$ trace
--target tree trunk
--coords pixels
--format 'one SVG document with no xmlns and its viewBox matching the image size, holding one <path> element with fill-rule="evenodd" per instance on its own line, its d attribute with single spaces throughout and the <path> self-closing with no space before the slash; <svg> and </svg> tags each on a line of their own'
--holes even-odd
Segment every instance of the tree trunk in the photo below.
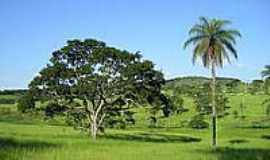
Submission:
<svg viewBox="0 0 270 160">
<path fill-rule="evenodd" d="M 212 147 L 213 145 L 214 149 L 216 149 L 217 143 L 217 119 L 216 102 L 216 75 L 215 66 L 213 62 L 212 65 L 212 69 L 211 67 L 212 71 Z"/>
<path fill-rule="evenodd" d="M 96 139 L 97 133 L 97 121 L 96 117 L 93 117 L 93 120 L 91 124 L 91 132 L 92 138 L 95 142 Z"/>
</svg>

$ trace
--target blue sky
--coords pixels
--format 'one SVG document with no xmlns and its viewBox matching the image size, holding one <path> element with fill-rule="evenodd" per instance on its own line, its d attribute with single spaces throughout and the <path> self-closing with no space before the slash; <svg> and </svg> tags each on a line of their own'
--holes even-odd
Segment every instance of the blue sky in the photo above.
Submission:
<svg viewBox="0 0 270 160">
<path fill-rule="evenodd" d="M 233 61 L 233 65 L 226 65 L 223 70 L 218 70 L 218 76 L 236 77 L 246 81 L 260 77 L 260 72 L 265 65 L 270 63 L 270 0 L 190 0 L 186 1 L 174 0 L 159 1 L 155 0 L 63 0 L 0 0 L 0 18 L 1 22 L 0 29 L 0 89 L 7 88 L 26 88 L 28 84 L 40 69 L 45 66 L 52 52 L 53 51 L 62 47 L 68 39 L 78 39 L 93 38 L 105 41 L 109 45 L 128 50 L 133 52 L 138 50 L 142 52 L 144 58 L 152 60 L 156 64 L 157 68 L 162 70 L 167 78 L 179 76 L 196 75 L 208 75 L 210 72 L 199 65 L 193 66 L 191 62 L 191 54 L 190 50 L 183 50 L 182 46 L 187 37 L 187 33 L 189 29 L 197 20 L 199 16 L 205 16 L 211 18 L 220 18 L 232 20 L 233 24 L 232 27 L 240 30 L 243 36 L 238 42 L 239 61 Z"/>
</svg>

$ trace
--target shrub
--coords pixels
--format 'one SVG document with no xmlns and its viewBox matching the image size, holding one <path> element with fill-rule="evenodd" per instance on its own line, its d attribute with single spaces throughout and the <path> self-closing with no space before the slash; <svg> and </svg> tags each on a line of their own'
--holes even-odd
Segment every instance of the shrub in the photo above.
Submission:
<svg viewBox="0 0 270 160">
<path fill-rule="evenodd" d="M 19 98 L 17 106 L 17 110 L 23 113 L 24 113 L 29 110 L 31 110 L 35 108 L 35 102 L 33 96 L 29 94 L 27 94 L 25 95 L 20 98 Z"/>
<path fill-rule="evenodd" d="M 63 114 L 67 109 L 67 107 L 63 105 L 61 105 L 55 102 L 49 102 L 46 107 L 45 110 L 45 115 L 48 117 L 53 117 L 55 115 Z"/>
<path fill-rule="evenodd" d="M 196 129 L 201 129 L 208 128 L 209 126 L 209 125 L 205 120 L 204 122 L 204 117 L 201 115 L 196 115 L 196 117 L 195 115 L 189 123 L 189 127 Z"/>
</svg>

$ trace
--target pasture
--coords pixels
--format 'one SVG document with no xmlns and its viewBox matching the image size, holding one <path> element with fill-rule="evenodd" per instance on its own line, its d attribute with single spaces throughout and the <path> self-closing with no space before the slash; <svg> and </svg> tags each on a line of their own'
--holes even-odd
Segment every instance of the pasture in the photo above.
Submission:
<svg viewBox="0 0 270 160">
<path fill-rule="evenodd" d="M 229 115 L 218 120 L 218 150 L 213 150 L 210 145 L 211 134 L 210 129 L 193 129 L 180 125 L 184 120 L 188 120 L 194 113 L 194 108 L 192 99 L 185 97 L 185 107 L 190 108 L 189 112 L 167 118 L 161 119 L 157 128 L 148 128 L 147 112 L 143 112 L 142 109 L 137 109 L 137 113 L 135 114 L 136 124 L 125 129 L 107 129 L 105 134 L 99 136 L 97 140 L 93 141 L 87 134 L 66 125 L 61 119 L 57 119 L 44 121 L 40 115 L 20 114 L 16 111 L 15 105 L 0 105 L 0 159 L 7 160 L 37 160 L 46 160 L 50 159 L 57 160 L 63 159 L 68 160 L 148 160 L 152 159 L 157 160 L 163 160 L 167 159 L 174 160 L 182 159 L 189 160 L 266 160 L 270 159 L 270 120 L 266 116 L 261 102 L 268 96 L 262 95 L 245 95 L 244 102 L 246 104 L 245 119 L 235 118 L 232 112 L 238 109 L 242 95 L 229 95 L 230 104 Z"/>
</svg>

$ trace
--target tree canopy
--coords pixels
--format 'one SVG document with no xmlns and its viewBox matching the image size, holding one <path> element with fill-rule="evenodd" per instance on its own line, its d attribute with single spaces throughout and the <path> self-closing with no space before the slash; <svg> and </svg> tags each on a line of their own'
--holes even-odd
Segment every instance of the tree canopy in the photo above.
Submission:
<svg viewBox="0 0 270 160">
<path fill-rule="evenodd" d="M 220 67 L 224 66 L 224 61 L 231 62 L 230 58 L 230 54 L 235 58 L 237 58 L 237 50 L 235 49 L 236 41 L 236 37 L 242 37 L 238 30 L 232 29 L 227 29 L 227 25 L 231 24 L 231 22 L 227 20 L 215 19 L 208 19 L 204 17 L 199 17 L 200 23 L 196 24 L 190 29 L 189 33 L 190 37 L 184 44 L 184 48 L 191 44 L 195 45 L 194 46 L 192 62 L 194 63 L 200 57 L 204 66 L 209 68 L 213 65 Z"/>
<path fill-rule="evenodd" d="M 163 97 L 161 91 L 161 87 L 165 82 L 163 75 L 161 72 L 154 69 L 154 65 L 151 61 L 143 60 L 139 53 L 132 53 L 107 46 L 104 42 L 91 39 L 87 39 L 83 41 L 77 40 L 67 41 L 67 45 L 60 49 L 52 53 L 50 61 L 44 69 L 42 69 L 29 85 L 30 91 L 37 99 L 54 101 L 63 108 L 67 115 L 72 120 L 72 124 L 79 128 L 89 130 L 95 140 L 98 130 L 103 130 L 107 125 L 116 123 L 119 116 L 126 117 L 127 121 L 132 120 L 132 113 L 130 110 L 131 107 L 138 106 L 146 103 L 151 104 L 154 97 Z"/>
</svg>

